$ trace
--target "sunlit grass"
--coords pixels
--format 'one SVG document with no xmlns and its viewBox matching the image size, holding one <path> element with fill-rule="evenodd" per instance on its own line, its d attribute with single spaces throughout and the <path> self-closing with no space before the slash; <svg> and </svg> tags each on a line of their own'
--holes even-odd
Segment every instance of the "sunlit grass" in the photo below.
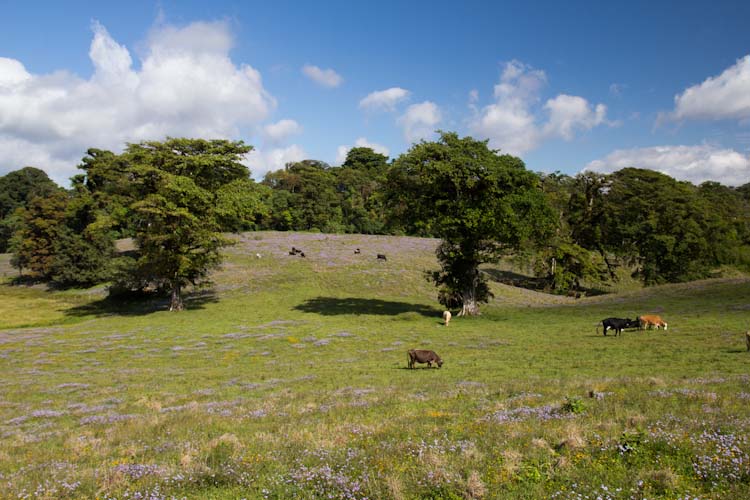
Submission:
<svg viewBox="0 0 750 500">
<path fill-rule="evenodd" d="M 159 304 L 115 311 L 95 302 L 102 297 L 82 291 L 48 292 L 38 289 L 2 287 L 7 315 L 47 317 L 45 326 L 0 330 L 0 484 L 0 498 L 255 498 L 679 498 L 746 498 L 750 493 L 750 471 L 741 463 L 750 451 L 750 364 L 742 336 L 750 314 L 750 281 L 742 277 L 668 286 L 575 300 L 492 284 L 496 297 L 479 319 L 456 318 L 445 328 L 433 289 L 422 273 L 435 267 L 434 240 L 290 233 L 246 233 L 227 252 L 227 265 L 215 275 L 214 297 L 191 300 L 187 312 L 169 313 Z M 657 312 L 669 322 L 669 331 L 626 331 L 620 338 L 595 334 L 596 321 L 608 316 L 631 316 Z M 413 346 L 436 350 L 445 361 L 442 369 L 406 369 L 406 351 Z M 287 255 L 291 245 L 305 250 L 306 258 Z M 375 260 L 377 252 L 389 255 L 386 263 Z"/>
</svg>

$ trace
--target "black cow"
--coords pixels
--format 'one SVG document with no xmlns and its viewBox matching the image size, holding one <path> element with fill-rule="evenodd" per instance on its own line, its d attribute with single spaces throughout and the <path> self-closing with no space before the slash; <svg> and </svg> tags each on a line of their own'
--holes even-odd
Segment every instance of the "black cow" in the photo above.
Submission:
<svg viewBox="0 0 750 500">
<path fill-rule="evenodd" d="M 620 318 L 606 318 L 599 323 L 603 328 L 603 333 L 605 337 L 607 334 L 607 330 L 611 329 L 615 330 L 616 336 L 621 335 L 622 330 L 626 328 L 636 328 L 640 326 L 638 320 L 632 320 L 629 318 L 622 319 Z M 597 333 L 598 335 L 599 324 L 597 326 Z"/>
<path fill-rule="evenodd" d="M 415 363 L 427 363 L 428 367 L 432 367 L 433 362 L 437 364 L 438 368 L 442 367 L 443 362 L 441 358 L 433 351 L 429 350 L 413 349 L 408 351 L 408 366 L 410 369 L 413 368 Z"/>
<path fill-rule="evenodd" d="M 387 261 L 387 259 L 385 254 L 377 254 L 377 260 L 380 260 Z"/>
</svg>

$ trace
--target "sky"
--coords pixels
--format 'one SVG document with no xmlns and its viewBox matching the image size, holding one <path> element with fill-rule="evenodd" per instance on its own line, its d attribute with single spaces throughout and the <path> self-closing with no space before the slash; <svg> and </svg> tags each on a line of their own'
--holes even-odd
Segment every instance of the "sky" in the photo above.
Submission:
<svg viewBox="0 0 750 500">
<path fill-rule="evenodd" d="M 491 148 L 521 157 L 531 171 L 575 174 L 584 170 L 610 172 L 629 166 L 654 169 L 695 184 L 709 180 L 737 186 L 750 180 L 750 1 L 677 2 L 639 1 L 618 2 L 380 1 L 213 1 L 47 2 L 0 0 L 0 175 L 27 166 L 39 167 L 65 188 L 89 147 L 121 152 L 127 143 L 176 137 L 241 139 L 254 148 L 245 161 L 256 180 L 290 162 L 310 158 L 339 166 L 350 147 L 363 146 L 395 158 L 420 140 L 434 140 L 438 129 L 489 141 Z"/>
</svg>

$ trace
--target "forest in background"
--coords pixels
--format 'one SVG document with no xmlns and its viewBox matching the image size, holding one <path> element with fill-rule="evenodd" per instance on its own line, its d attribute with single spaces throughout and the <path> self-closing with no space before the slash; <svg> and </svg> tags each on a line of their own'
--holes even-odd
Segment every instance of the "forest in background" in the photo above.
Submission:
<svg viewBox="0 0 750 500">
<path fill-rule="evenodd" d="M 531 188 L 537 215 L 530 218 L 523 214 L 524 201 L 499 208 L 489 216 L 506 224 L 499 232 L 513 242 L 480 262 L 510 253 L 525 260 L 552 293 L 563 293 L 580 288 L 582 283 L 616 280 L 618 268 L 625 267 L 646 285 L 700 279 L 722 265 L 750 271 L 750 183 L 736 188 L 709 181 L 697 186 L 651 170 L 628 168 L 606 175 L 586 171 L 575 175 L 529 172 L 520 159 L 488 150 L 485 142 L 443 133 L 441 142 L 415 144 L 411 150 L 392 160 L 367 148 L 352 148 L 341 166 L 335 167 L 316 160 L 295 161 L 255 182 L 241 161 L 252 148 L 241 141 L 177 139 L 129 144 L 121 154 L 91 148 L 78 165 L 81 173 L 72 178 L 72 189 L 61 189 L 36 167 L 26 167 L 0 177 L 0 252 L 12 252 L 12 263 L 24 277 L 64 287 L 112 282 L 111 293 L 127 293 L 153 288 L 173 291 L 204 282 L 210 269 L 220 262 L 219 249 L 228 243 L 220 233 L 259 230 L 405 235 L 445 238 L 445 226 L 454 225 L 460 233 L 473 224 L 476 209 L 446 205 L 445 196 L 456 199 L 469 192 L 474 207 L 486 205 L 499 196 L 514 195 L 519 174 Z M 502 165 L 493 179 L 494 191 L 485 190 L 483 161 L 494 162 L 497 157 Z M 134 238 L 136 252 L 117 253 L 114 242 L 121 238 Z M 419 150 L 441 143 L 443 148 L 431 151 L 429 159 L 417 159 Z M 428 168 L 416 177 L 421 160 Z M 427 191 L 424 172 L 432 176 Z M 424 210 L 415 210 L 415 198 Z"/>
</svg>

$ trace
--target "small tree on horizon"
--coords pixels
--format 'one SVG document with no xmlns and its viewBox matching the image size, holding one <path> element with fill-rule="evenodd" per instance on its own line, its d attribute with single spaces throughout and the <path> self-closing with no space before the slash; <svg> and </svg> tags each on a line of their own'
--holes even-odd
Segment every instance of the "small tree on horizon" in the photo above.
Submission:
<svg viewBox="0 0 750 500">
<path fill-rule="evenodd" d="M 527 169 L 519 158 L 489 149 L 486 141 L 479 141 L 470 137 L 460 138 L 453 132 L 441 132 L 438 141 L 418 143 L 395 161 L 388 177 L 388 200 L 393 213 L 413 228 L 433 234 L 442 240 L 436 252 L 442 269 L 431 274 L 431 279 L 439 288 L 439 301 L 447 307 L 460 307 L 459 316 L 480 315 L 479 304 L 488 301 L 491 295 L 485 276 L 478 270 L 481 263 L 492 262 L 527 243 L 537 241 L 547 234 L 552 226 L 552 214 L 538 185 L 539 177 Z"/>
</svg>

